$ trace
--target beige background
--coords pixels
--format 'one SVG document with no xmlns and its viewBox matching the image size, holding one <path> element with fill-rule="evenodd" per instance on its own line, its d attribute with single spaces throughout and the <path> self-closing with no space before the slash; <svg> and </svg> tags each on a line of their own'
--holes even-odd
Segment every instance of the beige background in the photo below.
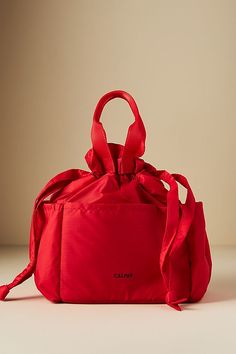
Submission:
<svg viewBox="0 0 236 354">
<path fill-rule="evenodd" d="M 0 209 L 1 223 L 0 244 L 26 244 L 28 240 L 29 226 L 33 201 L 36 195 L 46 182 L 57 173 L 69 168 L 87 168 L 83 157 L 90 147 L 90 129 L 94 106 L 102 94 L 113 89 L 123 89 L 129 91 L 136 99 L 147 130 L 147 147 L 144 159 L 157 167 L 186 174 L 197 198 L 204 201 L 209 239 L 212 244 L 236 244 L 235 232 L 236 166 L 235 152 L 236 74 L 236 1 L 222 0 L 204 0 L 122 1 L 28 0 L 6 0 L 1 2 L 0 13 L 1 19 L 1 145 L 1 198 Z M 102 119 L 107 130 L 108 140 L 123 143 L 128 125 L 133 118 L 125 102 L 117 100 L 107 106 Z"/>
</svg>

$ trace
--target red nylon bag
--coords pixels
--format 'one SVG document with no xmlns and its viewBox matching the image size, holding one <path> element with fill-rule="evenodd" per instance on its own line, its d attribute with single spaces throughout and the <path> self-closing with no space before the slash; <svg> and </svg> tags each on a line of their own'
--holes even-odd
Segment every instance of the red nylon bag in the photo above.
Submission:
<svg viewBox="0 0 236 354">
<path fill-rule="evenodd" d="M 207 236 L 202 202 L 196 202 L 192 190 L 184 176 L 157 169 L 140 158 L 144 154 L 146 132 L 136 104 L 132 96 L 123 91 L 117 90 L 105 94 L 96 105 L 91 132 L 92 148 L 84 155 L 91 172 L 78 169 L 73 169 L 60 173 L 49 181 L 39 194 L 34 205 L 30 231 L 29 264 L 11 283 L 0 287 L 0 299 L 4 300 L 10 290 L 27 279 L 33 274 L 37 288 L 46 298 L 54 302 L 81 303 L 166 303 L 180 311 L 180 303 L 199 301 L 205 293 L 211 276 L 212 262 Z M 115 98 L 121 98 L 127 101 L 135 117 L 134 123 L 129 127 L 127 137 L 124 145 L 108 143 L 100 118 L 103 109 L 107 102 Z M 185 203 L 179 201 L 178 188 L 180 184 L 188 191 Z"/>
</svg>

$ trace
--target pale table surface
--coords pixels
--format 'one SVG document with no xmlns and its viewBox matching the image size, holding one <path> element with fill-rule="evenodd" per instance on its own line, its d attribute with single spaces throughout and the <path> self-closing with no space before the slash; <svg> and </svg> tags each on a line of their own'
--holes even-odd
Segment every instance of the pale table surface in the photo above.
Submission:
<svg viewBox="0 0 236 354">
<path fill-rule="evenodd" d="M 156 353 L 207 354 L 213 353 L 226 354 L 236 354 L 236 248 L 230 247 L 218 247 L 212 249 L 213 263 L 213 273 L 212 280 L 207 293 L 201 302 L 194 304 L 183 305 L 183 312 L 178 312 L 164 305 L 88 305 L 54 304 L 43 298 L 34 285 L 33 278 L 14 289 L 8 296 L 8 301 L 0 302 L 0 354 L 39 354 L 67 354 L 71 353 L 92 354 L 140 354 Z M 0 252 L 0 278 L 1 284 L 10 281 L 26 264 L 28 260 L 28 249 L 24 247 L 1 247 Z"/>
</svg>

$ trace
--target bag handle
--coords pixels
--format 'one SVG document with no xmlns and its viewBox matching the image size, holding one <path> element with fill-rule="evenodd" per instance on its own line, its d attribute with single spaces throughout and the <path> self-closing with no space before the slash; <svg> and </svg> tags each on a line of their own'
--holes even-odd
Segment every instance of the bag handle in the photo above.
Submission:
<svg viewBox="0 0 236 354">
<path fill-rule="evenodd" d="M 37 235 L 36 224 L 37 210 L 43 201 L 50 195 L 65 187 L 68 183 L 80 177 L 80 170 L 71 169 L 57 175 L 49 181 L 41 191 L 37 197 L 35 201 L 33 211 L 30 232 L 30 261 L 26 268 L 22 272 L 18 274 L 12 282 L 8 284 L 0 286 L 0 300 L 4 300 L 10 290 L 23 282 L 29 278 L 34 272 L 37 259 L 37 254 L 40 238 L 38 239 Z"/>
<path fill-rule="evenodd" d="M 161 252 L 160 257 L 160 262 L 161 270 L 164 269 L 168 254 L 172 246 L 177 232 L 179 220 L 179 203 L 178 186 L 174 177 L 165 170 L 160 170 L 162 171 L 158 171 L 158 177 L 169 185 L 170 188 L 167 194 L 167 211 L 166 224 L 163 239 Z"/>
<path fill-rule="evenodd" d="M 95 109 L 93 118 L 93 122 L 91 132 L 91 137 L 93 148 L 96 154 L 103 163 L 105 168 L 107 172 L 115 173 L 115 167 L 110 150 L 108 145 L 107 140 L 106 134 L 100 119 L 104 106 L 111 100 L 115 98 L 121 98 L 127 101 L 134 115 L 135 119 L 134 123 L 131 124 L 128 130 L 123 153 L 121 160 L 121 168 L 120 173 L 130 173 L 134 170 L 132 158 L 139 157 L 143 155 L 145 150 L 145 145 L 146 133 L 145 128 L 135 101 L 132 96 L 128 93 L 124 91 L 120 90 L 116 90 L 107 93 L 100 99 Z"/>
<path fill-rule="evenodd" d="M 170 267 L 171 257 L 179 248 L 187 237 L 188 232 L 193 220 L 195 208 L 195 199 L 190 186 L 187 180 L 183 175 L 177 174 L 172 175 L 165 171 L 158 171 L 159 178 L 165 182 L 170 186 L 167 196 L 167 211 L 166 228 L 165 228 L 160 258 L 160 267 L 163 278 L 167 288 L 166 303 L 177 310 L 181 310 L 179 303 L 187 301 L 187 299 L 180 299 L 176 297 L 174 286 L 172 283 L 170 275 Z M 181 218 L 179 221 L 179 207 L 178 186 L 176 182 L 178 182 L 187 189 L 187 195 L 185 203 L 182 208 Z"/>
</svg>

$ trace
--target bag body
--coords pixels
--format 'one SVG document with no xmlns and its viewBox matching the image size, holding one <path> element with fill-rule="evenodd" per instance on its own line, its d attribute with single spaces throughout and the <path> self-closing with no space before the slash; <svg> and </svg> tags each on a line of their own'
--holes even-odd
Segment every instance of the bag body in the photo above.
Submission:
<svg viewBox="0 0 236 354">
<path fill-rule="evenodd" d="M 196 202 L 192 191 L 185 177 L 178 174 L 171 174 L 166 171 L 158 170 L 141 159 L 145 149 L 145 129 L 134 99 L 126 92 L 118 90 L 104 95 L 97 104 L 94 115 L 91 133 L 93 147 L 84 155 L 91 172 L 78 169 L 74 169 L 63 172 L 51 179 L 38 196 L 34 205 L 30 233 L 30 264 L 10 284 L 0 287 L 0 298 L 3 300 L 11 288 L 19 284 L 34 274 L 36 286 L 45 297 L 54 302 L 83 303 L 166 303 L 180 311 L 179 303 L 199 301 L 206 291 L 211 276 L 212 262 L 207 236 L 202 202 Z M 107 143 L 106 134 L 100 121 L 100 117 L 105 104 L 112 99 L 117 97 L 125 99 L 129 104 L 136 120 L 129 128 L 124 146 L 119 144 Z M 185 203 L 180 202 L 178 193 L 179 184 L 188 190 Z"/>
</svg>

